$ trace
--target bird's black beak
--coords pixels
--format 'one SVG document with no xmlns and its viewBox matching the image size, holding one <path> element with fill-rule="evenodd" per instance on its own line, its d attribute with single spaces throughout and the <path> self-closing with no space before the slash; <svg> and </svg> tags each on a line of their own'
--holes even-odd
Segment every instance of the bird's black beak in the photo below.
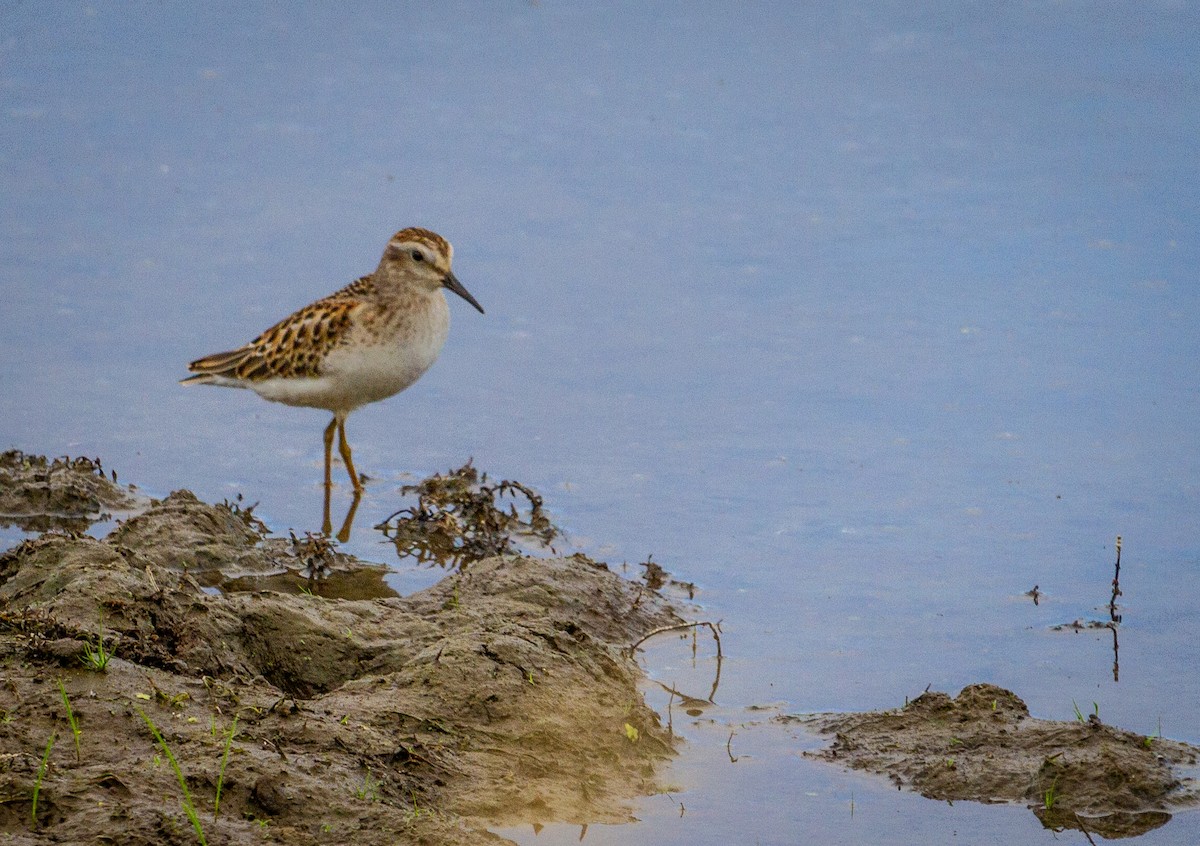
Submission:
<svg viewBox="0 0 1200 846">
<path fill-rule="evenodd" d="M 453 273 L 448 271 L 442 281 L 443 286 L 460 296 L 470 304 L 482 314 L 484 310 L 480 305 L 461 283 Z"/>
</svg>

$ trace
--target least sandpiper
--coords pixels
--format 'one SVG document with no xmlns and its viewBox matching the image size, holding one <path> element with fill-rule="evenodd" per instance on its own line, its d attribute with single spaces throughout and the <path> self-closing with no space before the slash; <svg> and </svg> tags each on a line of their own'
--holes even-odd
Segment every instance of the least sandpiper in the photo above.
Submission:
<svg viewBox="0 0 1200 846">
<path fill-rule="evenodd" d="M 443 237 L 423 228 L 407 228 L 392 236 L 375 271 L 340 290 L 305 307 L 266 330 L 253 341 L 234 350 L 210 355 L 192 362 L 188 369 L 197 375 L 180 380 L 182 384 L 207 384 L 250 389 L 265 399 L 290 405 L 326 409 L 335 415 L 324 431 L 324 478 L 327 491 L 331 485 L 331 452 L 336 429 L 340 452 L 356 494 L 363 490 L 345 433 L 346 416 L 360 406 L 392 396 L 413 384 L 435 361 L 448 335 L 449 309 L 442 288 L 455 292 L 483 314 L 483 309 L 451 271 L 452 247 Z"/>
</svg>

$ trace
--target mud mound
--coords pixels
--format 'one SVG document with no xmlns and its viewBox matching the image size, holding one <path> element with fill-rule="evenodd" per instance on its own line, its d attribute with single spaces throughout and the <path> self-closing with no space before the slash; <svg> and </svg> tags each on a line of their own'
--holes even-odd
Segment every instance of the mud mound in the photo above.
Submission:
<svg viewBox="0 0 1200 846">
<path fill-rule="evenodd" d="M 202 588 L 198 574 L 286 571 L 317 555 L 321 567 L 353 567 L 357 563 L 309 540 L 265 541 L 258 522 L 236 507 L 207 505 L 181 490 L 105 537 L 45 534 L 0 555 L 0 658 L 8 684 L 0 724 L 0 831 L 50 841 L 146 843 L 197 843 L 175 774 L 140 714 L 144 712 L 160 729 L 182 772 L 209 843 L 497 843 L 486 826 L 559 821 L 582 823 L 627 821 L 632 798 L 659 790 L 655 775 L 672 752 L 670 736 L 636 690 L 641 671 L 625 649 L 645 632 L 679 620 L 661 599 L 582 556 L 543 560 L 514 555 L 488 557 L 413 596 L 349 601 L 309 593 L 217 592 Z M 86 651 L 114 653 L 104 672 L 88 670 L 79 657 Z M 52 732 L 59 737 L 40 780 L 42 756 Z M 30 832 L 34 784 L 39 784 L 36 834 Z M 80 730 L 77 755 L 65 702 Z M 212 812 L 220 783 L 219 817 Z"/>
<path fill-rule="evenodd" d="M 361 583 L 357 596 L 346 596 L 354 591 L 321 591 L 326 597 L 365 598 L 396 595 L 381 584 L 385 567 L 367 564 L 337 551 L 330 541 L 322 536 L 267 538 L 268 529 L 249 509 L 230 502 L 213 505 L 201 502 L 189 491 L 180 489 L 122 524 L 105 539 L 134 563 L 149 564 L 185 571 L 203 586 L 219 586 L 224 590 L 245 590 L 260 586 L 292 593 L 300 592 L 295 574 L 326 579 L 335 574 L 341 577 L 331 584 L 336 587 L 352 579 Z"/>
<path fill-rule="evenodd" d="M 110 512 L 137 508 L 142 502 L 128 489 L 117 485 L 114 472 L 112 480 L 106 477 L 98 459 L 60 457 L 51 461 L 44 457 L 27 455 L 17 449 L 0 453 L 0 525 L 14 525 L 25 531 L 46 531 L 53 528 L 81 531 Z"/>
<path fill-rule="evenodd" d="M 828 761 L 889 776 L 896 783 L 934 799 L 1027 803 L 1047 827 L 1078 829 L 1112 838 L 1139 835 L 1168 821 L 1170 808 L 1195 805 L 1200 798 L 1195 782 L 1177 777 L 1171 767 L 1196 765 L 1200 750 L 1183 743 L 1140 735 L 1102 724 L 1099 720 L 1062 722 L 1032 719 L 1024 702 L 1011 692 L 992 685 L 978 684 L 965 687 L 955 699 L 941 692 L 926 692 L 900 710 L 854 714 L 824 714 L 779 718 L 785 722 L 800 722 L 821 733 L 835 735 L 831 746 L 815 755 Z"/>
</svg>

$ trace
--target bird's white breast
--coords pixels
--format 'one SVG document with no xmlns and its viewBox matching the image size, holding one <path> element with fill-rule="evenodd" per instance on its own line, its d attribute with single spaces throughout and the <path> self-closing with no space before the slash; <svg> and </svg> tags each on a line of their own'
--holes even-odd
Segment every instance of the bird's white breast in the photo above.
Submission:
<svg viewBox="0 0 1200 846">
<path fill-rule="evenodd" d="M 357 322 L 343 344 L 330 351 L 321 367 L 322 375 L 314 378 L 272 378 L 253 384 L 252 388 L 265 399 L 292 405 L 314 407 L 347 413 L 360 406 L 387 398 L 411 386 L 435 361 L 448 335 L 449 309 L 443 294 L 439 290 L 419 304 L 422 308 L 392 315 L 383 323 Z"/>
</svg>

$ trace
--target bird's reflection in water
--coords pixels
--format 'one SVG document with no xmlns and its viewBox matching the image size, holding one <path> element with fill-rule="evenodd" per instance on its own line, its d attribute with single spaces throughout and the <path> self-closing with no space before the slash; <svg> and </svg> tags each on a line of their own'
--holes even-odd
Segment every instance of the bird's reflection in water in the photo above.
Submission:
<svg viewBox="0 0 1200 846">
<path fill-rule="evenodd" d="M 350 505 L 340 528 L 335 537 L 340 542 L 344 543 L 349 540 L 354 519 L 362 497 L 362 489 L 354 490 Z M 321 531 L 326 537 L 330 537 L 332 532 L 331 509 L 331 485 L 324 485 L 324 494 L 322 526 Z"/>
</svg>

